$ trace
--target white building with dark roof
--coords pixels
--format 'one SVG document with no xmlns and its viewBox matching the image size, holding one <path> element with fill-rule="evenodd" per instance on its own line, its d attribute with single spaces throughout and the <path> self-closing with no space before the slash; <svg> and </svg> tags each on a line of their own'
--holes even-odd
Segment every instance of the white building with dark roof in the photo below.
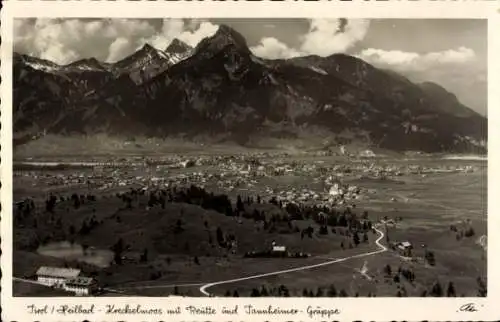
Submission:
<svg viewBox="0 0 500 322">
<path fill-rule="evenodd" d="M 97 283 L 95 279 L 88 277 L 78 276 L 80 277 L 71 278 L 65 281 L 63 288 L 64 290 L 75 293 L 77 295 L 83 296 L 90 295 L 97 289 Z"/>
<path fill-rule="evenodd" d="M 274 245 L 272 251 L 274 252 L 281 253 L 286 252 L 286 247 L 284 246 L 280 246 Z"/>
<path fill-rule="evenodd" d="M 52 267 L 43 266 L 38 269 L 36 273 L 37 277 L 37 281 L 45 285 L 50 286 L 56 286 L 60 287 L 64 286 L 65 281 L 69 279 L 78 277 L 82 271 L 80 269 Z"/>
<path fill-rule="evenodd" d="M 411 254 L 413 247 L 411 243 L 407 241 L 404 241 L 397 244 L 397 247 L 400 253 L 404 256 L 411 256 Z"/>
</svg>

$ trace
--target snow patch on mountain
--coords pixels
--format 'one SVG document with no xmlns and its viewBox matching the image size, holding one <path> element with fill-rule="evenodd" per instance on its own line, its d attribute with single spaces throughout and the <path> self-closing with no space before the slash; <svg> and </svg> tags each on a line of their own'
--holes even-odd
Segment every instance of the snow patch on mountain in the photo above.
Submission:
<svg viewBox="0 0 500 322">
<path fill-rule="evenodd" d="M 47 64 L 41 63 L 43 62 L 28 61 L 24 60 L 25 64 L 30 67 L 37 70 L 41 70 L 42 71 L 51 73 L 56 72 L 60 70 L 60 67 L 58 66 L 52 66 Z"/>
</svg>

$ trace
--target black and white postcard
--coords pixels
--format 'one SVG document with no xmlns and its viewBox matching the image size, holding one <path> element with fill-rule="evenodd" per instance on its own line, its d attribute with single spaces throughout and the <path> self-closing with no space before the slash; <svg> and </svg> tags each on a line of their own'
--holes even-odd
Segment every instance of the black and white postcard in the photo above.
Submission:
<svg viewBox="0 0 500 322">
<path fill-rule="evenodd" d="M 499 317 L 499 251 L 498 158 L 500 71 L 500 44 L 493 31 L 500 27 L 500 15 L 488 4 L 475 2 L 397 3 L 398 11 L 370 3 L 284 3 L 133 2 L 129 3 L 73 1 L 44 3 L 11 1 L 2 10 L 1 88 L 2 316 L 4 320 L 70 321 L 81 320 L 123 321 L 194 320 L 204 321 L 441 320 L 494 320 Z"/>
</svg>

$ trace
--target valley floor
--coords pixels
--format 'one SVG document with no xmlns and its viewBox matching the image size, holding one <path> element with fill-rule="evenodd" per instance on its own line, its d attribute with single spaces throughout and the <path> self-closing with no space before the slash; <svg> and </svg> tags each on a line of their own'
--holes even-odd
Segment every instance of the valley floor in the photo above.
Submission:
<svg viewBox="0 0 500 322">
<path fill-rule="evenodd" d="M 31 197 L 36 205 L 35 213 L 14 218 L 14 277 L 30 280 L 40 265 L 80 267 L 85 275 L 93 276 L 99 281 L 103 296 L 131 295 L 144 296 L 167 296 L 171 294 L 196 296 L 478 296 L 486 275 L 486 162 L 474 161 L 430 159 L 417 160 L 387 159 L 352 160 L 341 157 L 302 156 L 298 157 L 282 157 L 274 168 L 289 166 L 293 170 L 257 176 L 245 173 L 248 162 L 239 158 L 183 168 L 169 168 L 141 166 L 104 170 L 83 167 L 79 169 L 22 169 L 15 172 L 13 184 L 15 202 Z M 291 191 L 311 194 L 326 195 L 332 185 L 328 178 L 333 175 L 344 184 L 359 188 L 360 193 L 336 205 L 339 212 L 350 208 L 360 222 L 370 222 L 374 229 L 355 228 L 362 240 L 358 244 L 353 241 L 353 228 L 329 224 L 325 233 L 314 216 L 300 219 L 279 219 L 290 215 L 287 210 L 269 202 L 269 198 Z M 238 195 L 244 200 L 243 210 L 237 216 L 231 216 L 192 202 L 167 201 L 165 205 L 148 205 L 147 193 L 128 207 L 116 194 L 151 185 L 166 188 L 166 184 L 187 186 L 192 183 L 216 194 L 226 194 L 236 209 Z M 245 253 L 270 249 L 274 243 L 286 246 L 288 252 L 309 254 L 307 258 L 248 258 Z M 14 296 L 47 296 L 48 289 L 19 280 L 14 282 Z M 445 168 L 451 171 L 389 173 L 383 176 L 372 174 L 374 167 L 406 168 L 410 162 L 424 169 Z M 120 265 L 114 262 L 111 250 L 120 238 L 124 241 L 123 261 Z M 57 203 L 53 212 L 47 212 L 44 203 L 50 194 L 67 197 Z M 408 240 L 413 246 L 410 256 L 403 256 L 397 245 Z M 72 194 L 96 196 L 75 207 Z M 237 246 L 232 248 L 217 242 L 220 228 L 225 241 L 237 240 Z M 258 156 L 263 164 L 275 162 L 277 157 Z M 264 223 L 251 217 L 256 211 L 265 215 Z M 48 245 L 54 249 L 52 253 L 43 252 L 40 247 Z M 310 236 L 302 234 L 309 226 L 315 231 Z M 223 178 L 209 175 L 225 173 Z M 473 171 L 460 171 L 467 166 Z M 246 204 L 247 196 L 254 199 Z M 258 195 L 263 201 L 255 202 Z"/>
</svg>

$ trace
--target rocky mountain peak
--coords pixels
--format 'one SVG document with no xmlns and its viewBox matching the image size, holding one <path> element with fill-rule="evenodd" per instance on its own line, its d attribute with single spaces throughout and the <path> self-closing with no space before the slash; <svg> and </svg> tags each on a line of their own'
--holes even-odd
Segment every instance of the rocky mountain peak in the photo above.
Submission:
<svg viewBox="0 0 500 322">
<path fill-rule="evenodd" d="M 199 43 L 195 49 L 196 53 L 215 53 L 219 52 L 225 48 L 230 46 L 233 47 L 239 51 L 246 53 L 250 53 L 246 40 L 241 34 L 232 28 L 226 25 L 220 25 L 218 30 L 213 36 L 205 38 Z"/>
<path fill-rule="evenodd" d="M 92 56 L 91 58 L 87 58 L 75 61 L 65 66 L 66 69 L 89 70 L 106 70 L 106 68 L 103 63 L 102 63 Z"/>
<path fill-rule="evenodd" d="M 14 63 L 21 64 L 27 66 L 36 70 L 41 70 L 47 72 L 54 72 L 59 70 L 61 66 L 51 61 L 26 55 L 24 54 L 14 53 L 13 58 Z"/>
<path fill-rule="evenodd" d="M 124 68 L 135 68 L 139 66 L 144 64 L 153 58 L 156 59 L 160 57 L 160 53 L 157 49 L 146 43 L 137 51 L 131 55 L 126 57 L 119 61 L 114 64 L 114 67 L 119 69 Z"/>
<path fill-rule="evenodd" d="M 167 47 L 164 52 L 171 53 L 180 54 L 184 54 L 189 51 L 193 49 L 193 48 L 184 42 L 176 38 L 172 40 L 172 41 Z"/>
<path fill-rule="evenodd" d="M 151 52 L 156 52 L 156 49 L 154 47 L 147 43 L 145 43 L 141 49 L 140 51 Z"/>
</svg>

